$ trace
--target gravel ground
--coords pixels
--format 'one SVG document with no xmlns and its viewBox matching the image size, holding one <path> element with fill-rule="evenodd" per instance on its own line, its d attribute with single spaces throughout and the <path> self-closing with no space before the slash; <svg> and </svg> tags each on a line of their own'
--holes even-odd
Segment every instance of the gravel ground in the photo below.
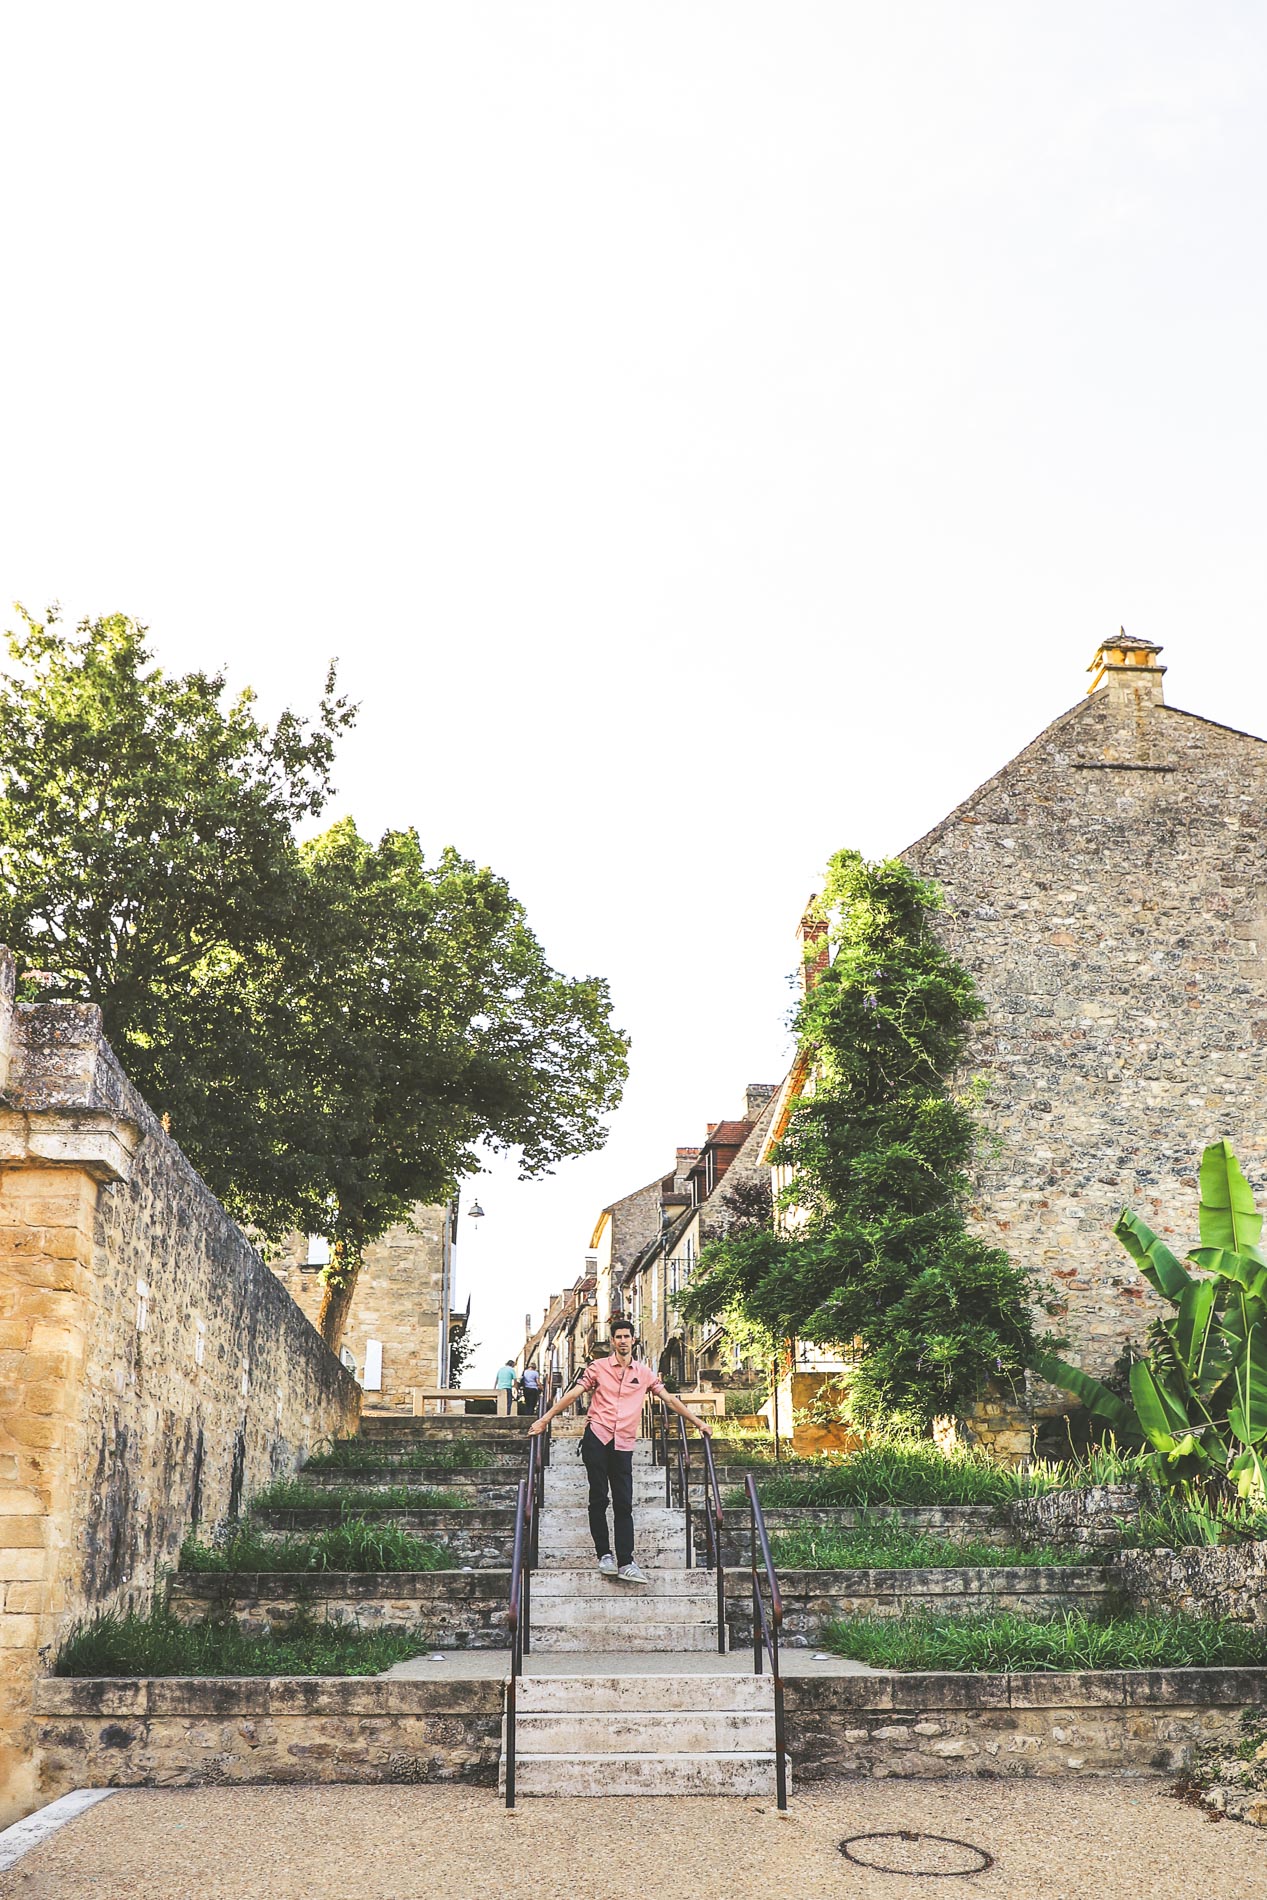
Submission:
<svg viewBox="0 0 1267 1900">
<path fill-rule="evenodd" d="M 972 1895 L 1004 1900 L 1138 1900 L 1141 1889 L 1218 1900 L 1247 1900 L 1267 1892 L 1267 1834 L 1232 1822 L 1210 1823 L 1151 1783 L 1044 1784 L 898 1783 L 839 1783 L 827 1791 L 796 1795 L 786 1817 L 760 1800 L 531 1800 L 509 1814 L 490 1791 L 461 1787 L 321 1787 L 127 1791 L 95 1806 L 0 1878 L 0 1900 L 388 1900 L 426 1892 L 441 1900 L 581 1896 L 586 1900 L 696 1900 L 704 1892 L 734 1900 L 809 1900 L 845 1894 L 853 1900 L 943 1900 Z M 987 1874 L 953 1878 L 890 1874 L 851 1866 L 838 1851 L 843 1837 L 885 1828 L 944 1833 L 978 1844 L 997 1858 Z M 894 1857 L 918 1850 L 898 1841 Z"/>
</svg>

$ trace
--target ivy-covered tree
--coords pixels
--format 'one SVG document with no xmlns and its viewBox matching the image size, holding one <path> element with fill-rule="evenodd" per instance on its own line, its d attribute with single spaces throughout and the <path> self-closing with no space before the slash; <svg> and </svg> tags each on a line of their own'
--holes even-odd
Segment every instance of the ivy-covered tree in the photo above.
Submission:
<svg viewBox="0 0 1267 1900">
<path fill-rule="evenodd" d="M 707 1248 L 683 1304 L 693 1319 L 731 1316 L 779 1341 L 795 1335 L 840 1348 L 862 1347 L 852 1392 L 859 1411 L 902 1413 L 922 1422 L 965 1411 L 994 1378 L 1017 1379 L 1035 1351 L 1027 1274 L 968 1229 L 966 1215 L 977 1129 L 970 1096 L 954 1093 L 950 1084 L 965 1051 L 968 1027 L 983 1011 L 971 975 L 950 955 L 931 924 L 941 893 L 897 859 L 870 865 L 855 851 L 834 856 L 819 905 L 833 953 L 799 1006 L 796 1026 L 809 1077 L 777 1154 L 794 1181 L 775 1223 L 738 1226 Z"/>
<path fill-rule="evenodd" d="M 419 1202 L 442 1198 L 487 1145 L 520 1150 L 525 1175 L 601 1145 L 626 1072 L 626 1039 L 612 1026 L 606 984 L 554 972 L 503 880 L 448 851 L 429 864 L 413 831 L 393 831 L 371 845 L 348 819 L 302 845 L 296 831 L 326 807 L 336 739 L 355 716 L 330 676 L 314 719 L 286 711 L 271 727 L 259 720 L 249 691 L 226 704 L 222 673 L 169 677 L 152 664 L 142 627 L 120 615 L 81 624 L 75 635 L 27 616 L 9 643 L 13 670 L 0 677 L 0 938 L 49 980 L 34 995 L 94 1000 L 126 1069 L 225 1204 L 268 1242 L 295 1228 L 332 1241 L 321 1330 L 337 1346 L 363 1249 Z"/>
</svg>

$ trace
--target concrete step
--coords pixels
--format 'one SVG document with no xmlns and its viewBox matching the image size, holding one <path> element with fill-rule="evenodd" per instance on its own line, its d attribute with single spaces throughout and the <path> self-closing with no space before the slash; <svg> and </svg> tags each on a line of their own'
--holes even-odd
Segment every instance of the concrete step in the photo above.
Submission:
<svg viewBox="0 0 1267 1900">
<path fill-rule="evenodd" d="M 706 1710 L 724 1712 L 763 1712 L 773 1717 L 773 1682 L 769 1674 L 695 1674 L 595 1675 L 579 1673 L 563 1675 L 522 1675 L 518 1681 L 517 1706 L 520 1713 L 561 1714 L 573 1713 L 592 1714 Z"/>
<path fill-rule="evenodd" d="M 667 1755 L 653 1753 L 545 1755 L 523 1753 L 516 1747 L 516 1795 L 525 1797 L 712 1796 L 773 1796 L 775 1788 L 775 1768 L 773 1752 L 685 1753 Z M 500 1786 L 505 1787 L 505 1753 L 503 1748 Z"/>
<path fill-rule="evenodd" d="M 581 1747 L 590 1755 L 649 1753 L 666 1755 L 712 1753 L 758 1753 L 771 1747 L 773 1714 L 767 1710 L 753 1712 L 695 1709 L 595 1714 L 544 1714 L 517 1712 L 517 1750 L 540 1755 L 569 1754 Z"/>
</svg>

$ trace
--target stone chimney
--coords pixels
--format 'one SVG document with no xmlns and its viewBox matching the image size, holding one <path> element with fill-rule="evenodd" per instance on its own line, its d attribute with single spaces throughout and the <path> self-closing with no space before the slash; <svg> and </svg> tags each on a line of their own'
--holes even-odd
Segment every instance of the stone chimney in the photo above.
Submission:
<svg viewBox="0 0 1267 1900">
<path fill-rule="evenodd" d="M 1162 681 L 1166 668 L 1156 662 L 1162 648 L 1148 641 L 1127 636 L 1122 628 L 1118 636 L 1101 644 L 1089 669 L 1093 676 L 1089 692 L 1093 693 L 1104 686 L 1112 707 L 1133 711 L 1152 705 L 1164 705 Z"/>
<path fill-rule="evenodd" d="M 690 1172 L 699 1159 L 701 1149 L 697 1147 L 678 1147 L 676 1150 L 674 1176 L 674 1192 L 679 1193 L 684 1192 Z"/>
<path fill-rule="evenodd" d="M 800 972 L 802 993 L 806 994 L 818 981 L 829 965 L 828 922 L 816 910 L 817 899 L 811 897 L 797 928 L 797 938 L 801 953 Z"/>
<path fill-rule="evenodd" d="M 745 1090 L 743 1114 L 741 1118 L 753 1123 L 758 1121 L 769 1101 L 778 1091 L 778 1084 L 748 1084 Z"/>
</svg>

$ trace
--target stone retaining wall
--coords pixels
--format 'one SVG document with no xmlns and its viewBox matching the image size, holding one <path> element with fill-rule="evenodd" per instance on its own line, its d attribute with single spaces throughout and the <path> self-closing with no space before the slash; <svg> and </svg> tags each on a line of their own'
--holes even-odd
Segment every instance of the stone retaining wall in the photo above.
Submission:
<svg viewBox="0 0 1267 1900">
<path fill-rule="evenodd" d="M 444 1650 L 509 1647 L 507 1616 L 511 1572 L 507 1569 L 460 1571 L 376 1573 L 307 1572 L 289 1573 L 180 1574 L 171 1580 L 169 1601 L 175 1614 L 188 1623 L 208 1616 L 231 1616 L 249 1634 L 263 1634 L 287 1626 L 301 1609 L 336 1622 L 354 1622 L 367 1629 L 423 1627 L 427 1645 Z"/>
<path fill-rule="evenodd" d="M 1119 1554 L 1113 1568 L 1136 1607 L 1146 1611 L 1179 1611 L 1189 1615 L 1213 1617 L 1263 1626 L 1267 1624 L 1267 1540 L 1222 1548 L 1198 1547 L 1179 1550 L 1128 1550 Z"/>
<path fill-rule="evenodd" d="M 37 1684 L 35 1701 L 41 1759 L 40 1796 L 45 1801 L 77 1787 L 232 1785 L 305 1782 L 412 1783 L 461 1780 L 495 1787 L 499 1757 L 503 1688 L 501 1681 L 385 1681 L 373 1678 L 268 1678 L 198 1679 L 158 1678 L 129 1682 L 49 1678 Z"/>
<path fill-rule="evenodd" d="M 881 1570 L 781 1571 L 779 1575 L 785 1638 L 814 1639 L 831 1620 L 858 1615 L 897 1617 L 905 1611 L 925 1609 L 953 1615 L 1014 1609 L 1024 1615 L 1048 1617 L 1069 1609 L 1095 1613 L 1112 1600 L 1113 1586 L 1102 1566 L 998 1567 L 951 1570 Z M 727 1616 L 733 1648 L 751 1640 L 751 1573 L 736 1569 L 726 1575 Z"/>
<path fill-rule="evenodd" d="M 40 1799 L 47 1800 L 76 1787 L 323 1782 L 390 1783 L 465 1780 L 491 1787 L 496 1782 L 503 1697 L 502 1680 L 447 1682 L 350 1678 L 168 1679 L 137 1680 L 46 1679 L 36 1685 L 35 1708 L 41 1759 Z M 1240 1741 L 1242 1710 L 1267 1704 L 1267 1669 L 1186 1670 L 975 1675 L 873 1673 L 835 1677 L 788 1677 L 784 1685 L 794 1786 L 860 1777 L 990 1778 L 1172 1776 L 1187 1767 L 1199 1745 Z"/>
<path fill-rule="evenodd" d="M 444 1548 L 451 1555 L 455 1569 L 464 1566 L 509 1568 L 513 1559 L 515 1513 L 513 1509 L 470 1509 L 458 1510 L 393 1510 L 382 1520 L 369 1513 L 370 1521 L 382 1521 Z M 262 1529 L 280 1535 L 309 1534 L 329 1529 L 340 1521 L 331 1511 L 262 1510 L 252 1513 L 252 1521 Z"/>
<path fill-rule="evenodd" d="M 985 1543 L 999 1549 L 1017 1545 L 1019 1537 L 992 1506 L 920 1506 L 808 1507 L 773 1507 L 762 1512 L 771 1538 L 779 1533 L 809 1529 L 849 1531 L 864 1523 L 897 1522 L 905 1529 L 936 1537 Z M 727 1565 L 749 1563 L 749 1511 L 745 1508 L 723 1509 L 723 1560 Z M 696 1550 L 701 1553 L 707 1550 L 705 1514 L 697 1505 L 693 1513 L 693 1534 Z"/>
<path fill-rule="evenodd" d="M 1030 1549 L 1053 1545 L 1070 1548 L 1111 1549 L 1139 1522 L 1140 1502 L 1135 1486 L 1115 1485 L 1054 1492 L 1032 1498 L 1014 1500 L 1000 1507 L 999 1517 L 1007 1525 L 1023 1548 Z"/>
<path fill-rule="evenodd" d="M 787 1722 L 795 1782 L 855 1778 L 975 1776 L 985 1778 L 1174 1774 L 1187 1765 L 1201 1744 L 1242 1739 L 1241 1712 L 1267 1702 L 1267 1668 L 985 1675 L 879 1673 L 833 1677 L 793 1677 L 786 1680 Z"/>
</svg>

